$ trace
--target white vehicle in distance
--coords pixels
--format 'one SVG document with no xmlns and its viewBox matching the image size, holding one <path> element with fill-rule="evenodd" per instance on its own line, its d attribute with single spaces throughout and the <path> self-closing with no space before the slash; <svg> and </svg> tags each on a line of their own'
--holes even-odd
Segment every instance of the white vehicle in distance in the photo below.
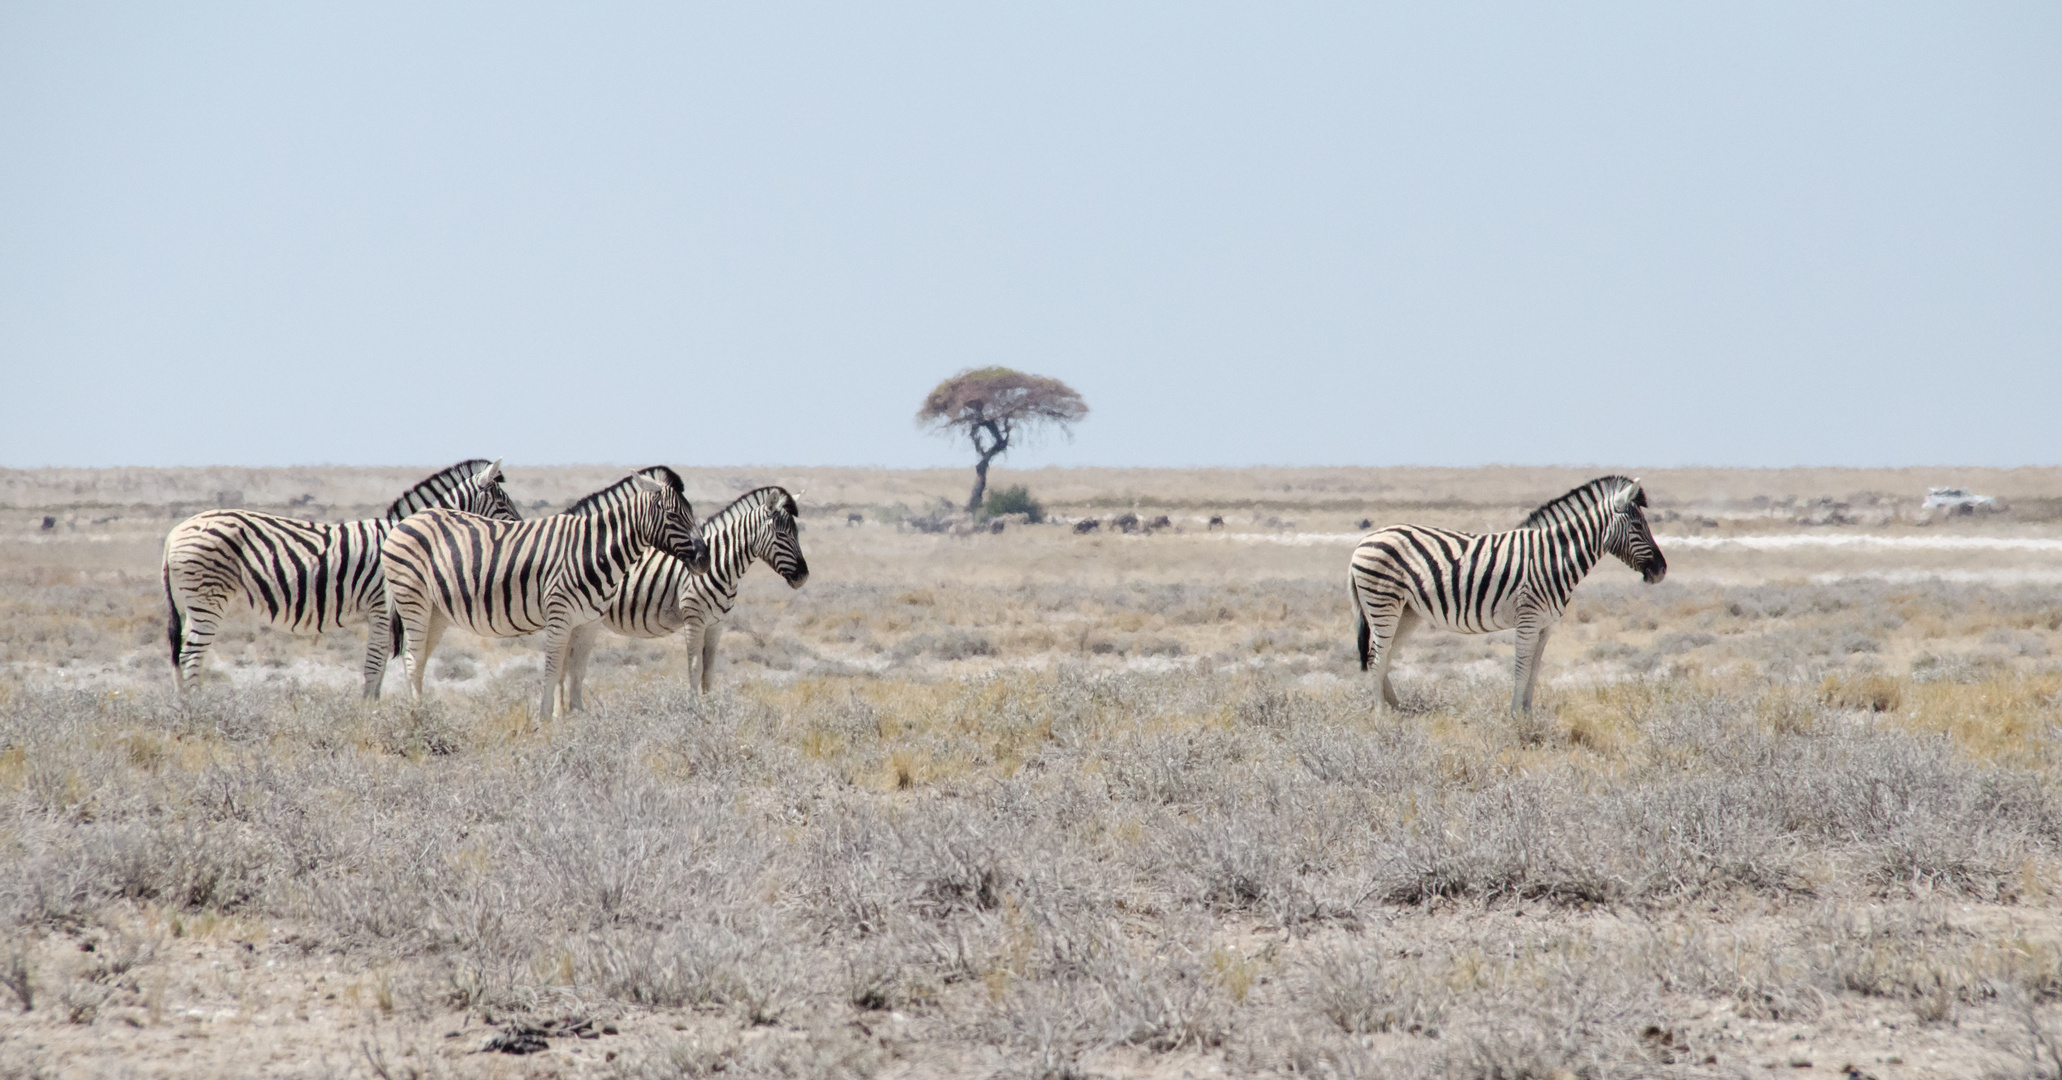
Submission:
<svg viewBox="0 0 2062 1080">
<path fill-rule="evenodd" d="M 1990 511 L 1997 509 L 1995 497 L 1975 494 L 1965 489 L 1954 487 L 1930 487 L 1928 495 L 1921 505 L 1924 510 L 1944 510 L 1951 514 L 1971 514 L 1979 510 Z"/>
</svg>

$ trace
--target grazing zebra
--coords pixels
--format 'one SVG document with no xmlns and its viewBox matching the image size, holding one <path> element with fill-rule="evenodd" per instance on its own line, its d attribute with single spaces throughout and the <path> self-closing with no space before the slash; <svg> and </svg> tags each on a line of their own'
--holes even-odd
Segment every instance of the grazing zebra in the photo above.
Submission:
<svg viewBox="0 0 2062 1080">
<path fill-rule="evenodd" d="M 240 599 L 280 627 L 294 632 L 316 633 L 367 621 L 370 625 L 363 668 L 365 697 L 378 697 L 391 642 L 379 548 L 395 522 L 424 507 L 443 506 L 512 521 L 520 517 L 501 486 L 500 463 L 473 458 L 436 473 L 401 495 L 381 518 L 339 523 L 319 523 L 242 510 L 214 510 L 190 517 L 171 531 L 165 543 L 162 570 L 169 610 L 168 631 L 176 688 L 182 692 L 196 679 L 225 610 Z"/>
<path fill-rule="evenodd" d="M 1477 633 L 1517 629 L 1513 712 L 1530 712 L 1548 630 L 1565 609 L 1574 588 L 1603 555 L 1614 555 L 1652 584 L 1663 580 L 1667 568 L 1642 511 L 1648 501 L 1637 479 L 1609 476 L 1591 481 L 1538 508 L 1514 531 L 1478 535 L 1424 526 L 1399 525 L 1365 536 L 1353 553 L 1349 577 L 1362 670 L 1377 670 L 1385 703 L 1394 708 L 1399 702 L 1387 676 L 1396 647 L 1421 620 L 1456 632 Z"/>
<path fill-rule="evenodd" d="M 754 560 L 764 561 L 794 589 L 801 588 L 810 572 L 799 543 L 798 506 L 793 496 L 783 488 L 771 485 L 748 492 L 703 522 L 700 533 L 708 548 L 708 569 L 699 573 L 662 551 L 648 551 L 605 609 L 601 620 L 577 631 L 570 648 L 569 707 L 579 709 L 584 672 L 595 638 L 603 627 L 628 637 L 657 638 L 685 629 L 691 680 L 702 693 L 708 693 L 723 620 L 734 606 L 739 582 Z"/>
<path fill-rule="evenodd" d="M 707 567 L 708 549 L 699 536 L 692 508 L 682 494 L 679 478 L 666 469 L 666 481 L 638 473 L 581 501 L 572 512 L 514 524 L 443 509 L 426 509 L 396 524 L 382 546 L 390 612 L 405 629 L 407 673 L 412 691 L 419 698 L 428 662 L 444 630 L 453 623 L 482 636 L 507 638 L 543 631 L 547 658 L 545 684 L 538 713 L 547 720 L 554 715 L 554 694 L 566 671 L 566 649 L 574 631 L 596 619 L 647 549 L 657 548 L 699 570 Z"/>
</svg>

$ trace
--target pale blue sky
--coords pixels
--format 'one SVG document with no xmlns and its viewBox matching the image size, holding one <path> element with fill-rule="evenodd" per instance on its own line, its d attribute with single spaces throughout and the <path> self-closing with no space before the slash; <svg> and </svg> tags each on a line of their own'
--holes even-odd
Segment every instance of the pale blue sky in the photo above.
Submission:
<svg viewBox="0 0 2062 1080">
<path fill-rule="evenodd" d="M 910 418 L 927 388 L 960 366 L 1002 363 L 1069 380 L 1095 410 L 1073 441 L 1049 440 L 1007 464 L 2055 464 L 2062 449 L 2062 5 L 2040 4 L 1206 5 L 210 5 L 3 3 L 0 7 L 0 360 L 9 390 L 0 465 L 436 463 L 478 454 L 520 463 L 961 465 L 969 452 L 918 433 Z"/>
</svg>

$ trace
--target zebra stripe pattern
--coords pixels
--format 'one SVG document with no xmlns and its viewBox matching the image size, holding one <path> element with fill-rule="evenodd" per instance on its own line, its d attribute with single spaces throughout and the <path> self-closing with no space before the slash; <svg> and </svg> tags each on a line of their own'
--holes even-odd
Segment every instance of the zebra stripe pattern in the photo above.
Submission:
<svg viewBox="0 0 2062 1080">
<path fill-rule="evenodd" d="M 699 570 L 707 566 L 707 550 L 676 475 L 664 482 L 639 473 L 581 501 L 589 510 L 512 524 L 439 507 L 421 511 L 396 524 L 382 545 L 389 609 L 405 630 L 407 675 L 413 692 L 419 697 L 428 662 L 444 630 L 454 624 L 482 636 L 508 638 L 543 631 L 547 656 L 546 681 L 538 713 L 548 720 L 554 713 L 554 693 L 565 671 L 566 651 L 572 632 L 596 619 L 646 550 L 657 548 Z"/>
<path fill-rule="evenodd" d="M 786 489 L 769 485 L 746 493 L 703 522 L 700 532 L 709 550 L 709 568 L 699 573 L 662 551 L 648 551 L 604 610 L 601 620 L 578 631 L 570 647 L 569 705 L 578 709 L 587 659 L 602 628 L 636 638 L 661 638 L 685 629 L 692 679 L 703 694 L 711 690 L 711 674 L 723 621 L 735 605 L 738 583 L 754 561 L 764 561 L 793 588 L 802 588 L 810 573 L 799 542 L 798 504 Z"/>
<path fill-rule="evenodd" d="M 1538 508 L 1514 531 L 1479 535 L 1411 524 L 1389 527 L 1366 536 L 1353 553 L 1349 577 L 1362 670 L 1376 670 L 1386 705 L 1400 704 L 1388 678 L 1395 648 L 1421 622 L 1467 634 L 1517 629 L 1513 712 L 1530 712 L 1547 634 L 1566 608 L 1575 587 L 1605 553 L 1617 557 L 1651 584 L 1662 580 L 1668 568 L 1645 519 L 1646 496 L 1637 479 L 1611 475 L 1593 480 Z"/>
<path fill-rule="evenodd" d="M 177 690 L 184 692 L 196 679 L 225 612 L 241 600 L 275 625 L 294 633 L 317 633 L 365 622 L 370 624 L 363 668 L 365 697 L 378 697 L 391 641 L 379 547 L 396 521 L 425 506 L 444 506 L 512 521 L 520 516 L 503 490 L 500 463 L 470 458 L 424 479 L 395 501 L 381 518 L 338 523 L 321 523 L 241 510 L 217 510 L 195 515 L 175 527 L 166 538 L 162 570 L 169 611 L 168 634 Z"/>
</svg>

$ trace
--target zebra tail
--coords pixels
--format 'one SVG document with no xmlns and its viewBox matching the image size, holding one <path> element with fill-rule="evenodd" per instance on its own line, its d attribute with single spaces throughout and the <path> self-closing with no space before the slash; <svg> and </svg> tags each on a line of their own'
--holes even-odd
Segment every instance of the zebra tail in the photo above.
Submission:
<svg viewBox="0 0 2062 1080">
<path fill-rule="evenodd" d="M 388 616 L 390 625 L 389 660 L 395 660 L 402 656 L 405 639 L 405 625 L 396 612 L 389 606 Z"/>
<path fill-rule="evenodd" d="M 1365 611 L 1356 592 L 1353 599 L 1355 614 L 1355 625 L 1356 641 L 1361 669 L 1364 673 L 1370 667 L 1370 628 Z"/>
<path fill-rule="evenodd" d="M 168 604 L 168 635 L 171 657 L 175 670 L 175 676 L 180 666 L 183 636 L 184 617 L 173 591 L 170 581 L 169 563 L 163 569 L 165 591 Z"/>
</svg>

